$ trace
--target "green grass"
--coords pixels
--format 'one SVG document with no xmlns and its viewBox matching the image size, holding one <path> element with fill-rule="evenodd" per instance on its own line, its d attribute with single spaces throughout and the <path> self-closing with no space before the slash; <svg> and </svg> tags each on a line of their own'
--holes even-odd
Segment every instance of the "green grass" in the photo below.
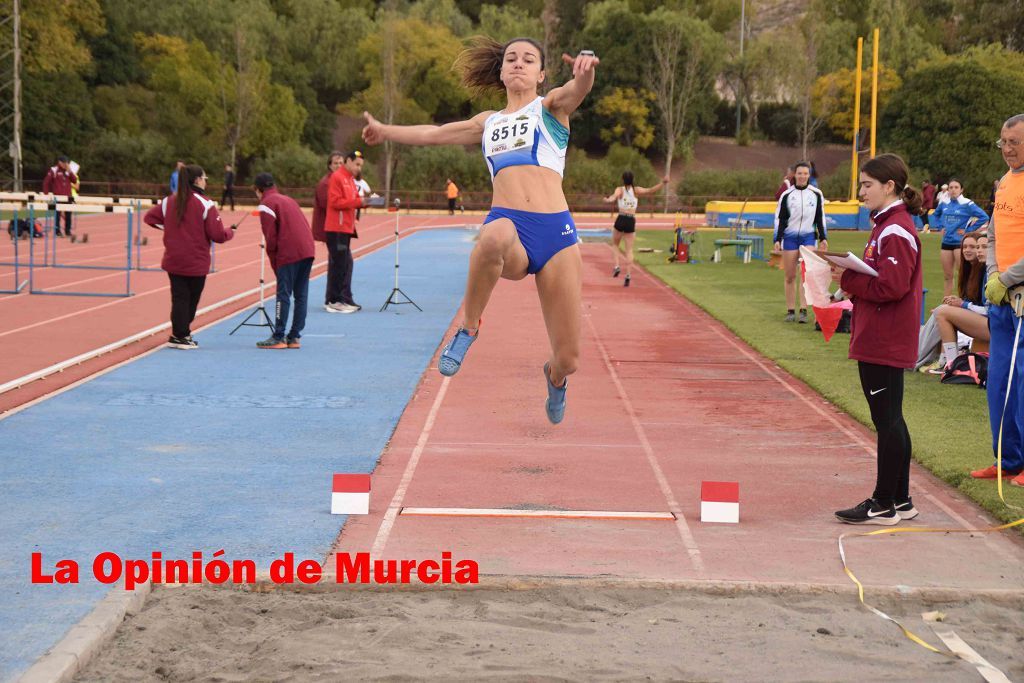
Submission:
<svg viewBox="0 0 1024 683">
<path fill-rule="evenodd" d="M 785 312 L 782 271 L 756 261 L 744 266 L 732 247 L 723 250 L 724 264 L 710 263 L 714 239 L 724 237 L 726 230 L 702 229 L 692 253 L 703 262 L 692 264 L 667 263 L 668 251 L 674 236 L 666 231 L 639 231 L 636 247 L 661 249 L 663 253 L 637 253 L 637 261 L 657 277 L 712 315 L 745 341 L 865 425 L 871 426 L 869 409 L 861 391 L 856 362 L 848 359 L 849 335 L 836 334 L 828 344 L 813 326 L 782 323 Z M 985 390 L 965 385 L 942 385 L 936 376 L 907 372 L 904 411 L 912 438 L 914 459 L 1001 520 L 1012 521 L 1020 518 L 999 500 L 994 481 L 980 481 L 969 478 L 969 471 L 991 464 L 993 460 Z M 938 256 L 940 236 L 930 234 L 921 236 L 924 246 L 924 286 L 929 290 L 926 300 L 929 311 L 940 303 L 942 292 L 942 274 Z M 830 251 L 850 250 L 859 255 L 865 244 L 867 232 L 832 231 L 829 242 Z M 1006 485 L 1003 492 L 1009 503 L 1024 506 L 1024 490 Z M 753 231 L 765 235 L 766 249 L 770 249 L 770 231 Z"/>
</svg>

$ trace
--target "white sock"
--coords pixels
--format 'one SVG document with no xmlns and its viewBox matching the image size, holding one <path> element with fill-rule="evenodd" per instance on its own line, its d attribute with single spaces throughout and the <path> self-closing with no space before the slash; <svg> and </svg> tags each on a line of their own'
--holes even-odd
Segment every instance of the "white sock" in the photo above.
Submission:
<svg viewBox="0 0 1024 683">
<path fill-rule="evenodd" d="M 942 343 L 943 355 L 942 360 L 944 364 L 951 362 L 958 354 L 957 344 L 954 342 Z"/>
</svg>

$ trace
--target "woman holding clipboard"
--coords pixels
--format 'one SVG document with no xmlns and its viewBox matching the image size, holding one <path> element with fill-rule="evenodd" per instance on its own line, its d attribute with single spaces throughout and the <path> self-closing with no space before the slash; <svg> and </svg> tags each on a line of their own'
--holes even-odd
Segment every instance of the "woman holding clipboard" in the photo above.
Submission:
<svg viewBox="0 0 1024 683">
<path fill-rule="evenodd" d="M 905 369 L 913 368 L 916 362 L 922 291 L 921 245 L 912 218 L 921 212 L 922 198 L 918 192 L 907 185 L 908 168 L 900 156 L 882 153 L 865 163 L 860 172 L 860 199 L 872 213 L 873 228 L 863 255 L 863 262 L 876 271 L 876 276 L 833 265 L 833 278 L 853 301 L 851 338 L 849 358 L 857 360 L 862 387 L 877 434 L 877 471 L 875 488 L 871 496 L 857 506 L 834 513 L 841 522 L 856 524 L 893 525 L 917 515 L 909 494 L 909 472 L 911 457 L 911 440 L 902 412 Z"/>
</svg>

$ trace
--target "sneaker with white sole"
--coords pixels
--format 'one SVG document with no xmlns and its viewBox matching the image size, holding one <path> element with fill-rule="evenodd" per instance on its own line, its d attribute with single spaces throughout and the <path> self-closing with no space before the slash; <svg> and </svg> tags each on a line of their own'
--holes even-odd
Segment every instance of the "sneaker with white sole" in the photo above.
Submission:
<svg viewBox="0 0 1024 683">
<path fill-rule="evenodd" d="M 900 522 L 901 518 L 893 505 L 883 506 L 873 498 L 869 498 L 858 505 L 848 509 L 835 511 L 836 518 L 845 523 L 854 524 L 895 525 Z"/>
<path fill-rule="evenodd" d="M 476 335 L 471 335 L 461 326 L 443 350 L 439 359 L 438 368 L 441 374 L 447 376 L 453 376 L 459 371 L 469 348 L 479 335 L 479 329 Z"/>
<path fill-rule="evenodd" d="M 167 347 L 185 350 L 194 350 L 198 348 L 198 343 L 189 337 L 183 338 L 179 338 L 172 335 L 168 338 Z"/>
<path fill-rule="evenodd" d="M 330 312 L 348 314 L 356 312 L 361 308 L 341 302 L 336 303 L 328 304 L 328 308 Z"/>
<path fill-rule="evenodd" d="M 901 520 L 909 520 L 915 518 L 919 513 L 914 506 L 911 498 L 909 498 L 905 501 L 895 503 L 894 508 Z"/>
</svg>

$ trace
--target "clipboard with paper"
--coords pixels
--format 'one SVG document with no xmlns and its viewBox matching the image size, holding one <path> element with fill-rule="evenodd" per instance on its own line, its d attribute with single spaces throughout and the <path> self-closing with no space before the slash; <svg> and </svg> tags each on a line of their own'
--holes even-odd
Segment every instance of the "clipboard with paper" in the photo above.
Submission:
<svg viewBox="0 0 1024 683">
<path fill-rule="evenodd" d="M 851 252 L 842 253 L 832 252 L 818 252 L 818 254 L 833 263 L 841 267 L 860 273 L 877 277 L 879 272 L 867 264 L 860 258 Z"/>
</svg>

